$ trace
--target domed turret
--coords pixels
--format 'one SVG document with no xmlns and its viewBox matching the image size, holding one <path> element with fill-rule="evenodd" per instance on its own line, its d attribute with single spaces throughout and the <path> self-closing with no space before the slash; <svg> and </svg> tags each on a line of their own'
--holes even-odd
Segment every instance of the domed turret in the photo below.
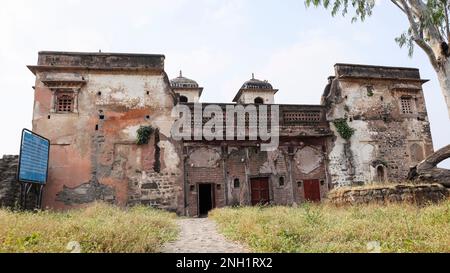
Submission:
<svg viewBox="0 0 450 273">
<path fill-rule="evenodd" d="M 195 81 L 191 79 L 182 76 L 182 71 L 180 71 L 180 75 L 177 78 L 170 80 L 170 84 L 172 89 L 175 93 L 179 95 L 179 102 L 185 103 L 198 102 L 203 90 L 203 88 L 198 86 L 200 85 Z"/>
<path fill-rule="evenodd" d="M 274 89 L 272 85 L 268 81 L 264 81 L 256 79 L 252 73 L 252 78 L 244 83 L 239 91 L 233 100 L 233 102 L 245 104 L 254 104 L 252 103 L 261 104 L 274 104 L 274 95 L 279 89 Z"/>
<path fill-rule="evenodd" d="M 197 82 L 191 79 L 189 79 L 185 77 L 183 77 L 182 72 L 181 70 L 180 73 L 179 77 L 176 78 L 171 80 L 170 83 L 172 88 L 198 88 L 199 86 Z"/>
<path fill-rule="evenodd" d="M 269 89 L 269 90 L 273 89 L 272 85 L 267 81 L 262 81 L 254 78 L 254 74 L 252 79 L 247 81 L 242 85 L 241 89 Z"/>
</svg>

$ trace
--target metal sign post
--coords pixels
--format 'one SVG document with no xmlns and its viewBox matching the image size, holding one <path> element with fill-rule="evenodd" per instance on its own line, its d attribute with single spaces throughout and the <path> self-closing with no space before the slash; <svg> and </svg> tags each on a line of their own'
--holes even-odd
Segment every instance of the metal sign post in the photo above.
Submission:
<svg viewBox="0 0 450 273">
<path fill-rule="evenodd" d="M 22 135 L 18 171 L 17 177 L 19 182 L 21 182 L 21 203 L 22 209 L 27 209 L 27 200 L 30 196 L 31 191 L 35 194 L 36 198 L 34 208 L 40 209 L 42 204 L 42 198 L 43 190 L 48 178 L 48 170 L 50 146 L 50 142 L 48 139 L 23 128 Z"/>
</svg>

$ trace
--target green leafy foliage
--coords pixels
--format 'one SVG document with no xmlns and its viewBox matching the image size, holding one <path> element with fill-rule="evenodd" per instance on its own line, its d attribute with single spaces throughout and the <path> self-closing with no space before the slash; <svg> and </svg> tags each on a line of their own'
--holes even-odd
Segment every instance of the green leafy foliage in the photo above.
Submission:
<svg viewBox="0 0 450 273">
<path fill-rule="evenodd" d="M 343 16 L 348 14 L 350 8 L 354 9 L 354 14 L 352 18 L 352 22 L 355 22 L 359 20 L 364 21 L 367 17 L 372 15 L 372 12 L 375 5 L 375 0 L 350 0 L 352 1 L 344 0 L 304 0 L 307 7 L 312 5 L 316 7 L 322 6 L 326 9 L 331 9 L 332 16 L 336 16 L 339 12 Z"/>
<path fill-rule="evenodd" d="M 150 137 L 154 131 L 154 129 L 150 126 L 141 126 L 137 131 L 137 144 L 139 145 L 143 145 L 148 144 Z"/>
<path fill-rule="evenodd" d="M 414 42 L 418 40 L 422 40 L 427 43 L 428 42 L 426 34 L 428 30 L 436 30 L 443 41 L 449 39 L 448 19 L 449 7 L 447 0 L 428 0 L 421 2 L 413 2 L 410 0 L 405 0 L 404 2 L 397 0 L 391 0 L 392 3 L 403 12 L 405 17 L 407 17 L 406 13 L 405 4 L 408 10 L 413 10 L 413 19 L 417 34 L 416 35 L 411 27 L 394 40 L 401 47 L 407 47 L 409 56 L 412 56 L 414 52 Z M 375 0 L 305 0 L 305 5 L 308 7 L 312 6 L 317 7 L 321 6 L 332 11 L 330 15 L 335 16 L 338 14 L 345 16 L 351 11 L 353 11 L 352 22 L 363 21 L 369 16 L 371 16 L 375 7 Z M 412 5 L 419 5 L 421 9 L 414 9 Z"/>
<path fill-rule="evenodd" d="M 348 140 L 351 138 L 355 131 L 355 129 L 351 128 L 348 124 L 346 119 L 338 119 L 333 122 L 340 136 L 346 140 Z"/>
<path fill-rule="evenodd" d="M 374 90 L 372 86 L 367 86 L 367 94 L 370 98 L 371 97 L 374 95 L 373 89 Z"/>
<path fill-rule="evenodd" d="M 411 58 L 413 56 L 414 50 L 414 40 L 412 36 L 412 31 L 410 27 L 407 32 L 402 33 L 399 37 L 395 38 L 396 43 L 402 48 L 405 46 L 408 48 L 408 54 Z"/>
</svg>

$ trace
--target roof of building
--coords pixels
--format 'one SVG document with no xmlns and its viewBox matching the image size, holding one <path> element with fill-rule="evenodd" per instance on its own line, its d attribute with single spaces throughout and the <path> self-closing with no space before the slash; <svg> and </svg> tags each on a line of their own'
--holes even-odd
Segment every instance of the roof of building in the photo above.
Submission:
<svg viewBox="0 0 450 273">
<path fill-rule="evenodd" d="M 69 52 L 47 51 L 41 51 L 39 53 L 37 66 L 28 66 L 33 73 L 39 70 L 57 69 L 64 70 L 84 69 L 99 70 L 141 70 L 164 71 L 164 62 L 165 56 L 157 54 L 140 54 L 118 53 L 88 52 Z"/>
<path fill-rule="evenodd" d="M 177 78 L 170 80 L 171 87 L 174 88 L 199 88 L 199 84 L 195 81 L 191 79 L 184 77 L 183 78 L 182 71 L 180 71 L 180 75 Z"/>
<path fill-rule="evenodd" d="M 237 102 L 239 98 L 244 90 L 252 90 L 265 91 L 274 92 L 274 93 L 278 92 L 278 89 L 274 89 L 272 85 L 266 80 L 260 80 L 255 78 L 253 72 L 252 74 L 252 78 L 244 83 L 236 95 L 233 100 L 233 102 Z"/>
<path fill-rule="evenodd" d="M 338 63 L 334 66 L 335 70 L 336 78 L 361 78 L 384 79 L 399 79 L 418 81 L 425 81 L 427 80 L 422 80 L 418 69 L 416 68 L 399 67 L 379 66 L 372 65 L 352 64 Z"/>
<path fill-rule="evenodd" d="M 247 81 L 242 85 L 241 89 L 268 89 L 272 90 L 273 88 L 273 87 L 267 80 L 263 81 L 258 79 L 255 79 L 254 74 L 252 74 L 252 79 L 251 79 Z"/>
</svg>

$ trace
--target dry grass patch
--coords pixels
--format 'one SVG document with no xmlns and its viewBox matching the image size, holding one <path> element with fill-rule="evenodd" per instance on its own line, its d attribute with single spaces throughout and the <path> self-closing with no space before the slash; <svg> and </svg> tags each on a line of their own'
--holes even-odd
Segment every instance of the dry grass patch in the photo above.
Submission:
<svg viewBox="0 0 450 273">
<path fill-rule="evenodd" d="M 136 207 L 125 209 L 100 203 L 96 203 L 87 208 L 65 212 L 58 212 L 44 211 L 36 213 L 28 212 L 15 212 L 7 210 L 0 210 L 0 252 L 69 252 L 66 248 L 68 243 L 72 241 L 80 242 L 82 252 L 104 252 L 108 253 L 127 252 L 156 252 L 163 243 L 176 239 L 178 231 L 175 221 L 175 214 L 146 207 Z"/>
<path fill-rule="evenodd" d="M 247 244 L 254 252 L 369 252 L 367 243 L 375 241 L 380 243 L 382 252 L 450 252 L 450 199 L 442 203 L 421 207 L 405 204 L 393 204 L 386 206 L 373 205 L 336 207 L 328 204 L 305 204 L 298 208 L 278 207 L 259 208 L 255 207 L 216 209 L 210 215 L 218 224 L 221 231 L 229 238 Z"/>
<path fill-rule="evenodd" d="M 374 182 L 359 186 L 345 186 L 334 189 L 329 192 L 334 192 L 338 194 L 347 192 L 353 190 L 363 190 L 388 189 L 395 189 L 398 187 L 411 188 L 420 187 L 424 187 L 437 186 L 442 187 L 442 185 L 437 183 L 433 184 L 427 183 L 412 183 L 408 181 L 402 183 L 388 182 Z"/>
</svg>

